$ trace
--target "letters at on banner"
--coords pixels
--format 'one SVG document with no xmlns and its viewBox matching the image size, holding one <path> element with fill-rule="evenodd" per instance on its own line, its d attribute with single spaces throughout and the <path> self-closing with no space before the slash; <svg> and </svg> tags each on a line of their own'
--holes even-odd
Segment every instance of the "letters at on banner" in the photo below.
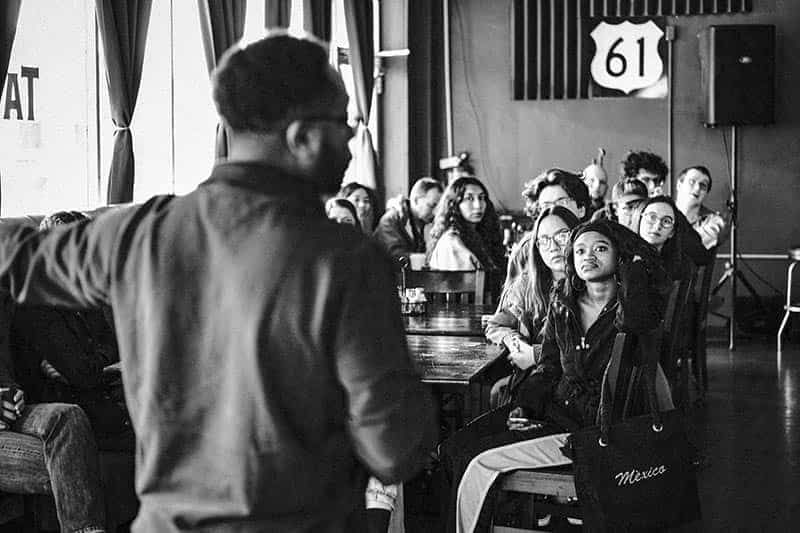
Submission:
<svg viewBox="0 0 800 533">
<path fill-rule="evenodd" d="M 664 53 L 664 28 L 654 19 L 603 19 L 587 26 L 594 49 L 591 59 L 589 71 L 591 75 L 592 96 L 631 96 L 643 98 L 662 98 L 666 96 L 667 89 Z"/>
</svg>

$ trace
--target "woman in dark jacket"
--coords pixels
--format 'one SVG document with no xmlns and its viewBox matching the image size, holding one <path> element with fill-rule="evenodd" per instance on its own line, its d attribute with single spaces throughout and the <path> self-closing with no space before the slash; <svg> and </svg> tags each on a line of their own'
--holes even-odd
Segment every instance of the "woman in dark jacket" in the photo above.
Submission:
<svg viewBox="0 0 800 533">
<path fill-rule="evenodd" d="M 489 487 L 500 472 L 515 469 L 566 464 L 570 461 L 559 452 L 567 432 L 594 424 L 599 403 L 602 376 L 609 361 L 614 340 L 619 331 L 643 335 L 657 327 L 661 320 L 670 283 L 656 254 L 634 233 L 613 221 L 599 220 L 583 224 L 574 229 L 566 253 L 566 278 L 558 283 L 547 316 L 541 354 L 529 376 L 520 386 L 512 403 L 490 412 L 471 423 L 440 446 L 440 456 L 445 488 L 450 490 L 451 498 L 443 516 L 447 531 L 471 531 L 477 523 L 477 512 Z M 533 454 L 540 462 L 527 463 L 532 447 L 542 453 Z M 520 463 L 514 451 L 525 451 Z M 502 447 L 502 453 L 492 455 L 497 447 Z"/>
</svg>

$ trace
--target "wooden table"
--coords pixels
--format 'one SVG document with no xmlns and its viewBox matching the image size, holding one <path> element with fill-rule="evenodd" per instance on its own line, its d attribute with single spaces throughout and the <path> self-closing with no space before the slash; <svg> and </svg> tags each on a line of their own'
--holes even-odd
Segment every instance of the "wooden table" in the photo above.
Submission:
<svg viewBox="0 0 800 533">
<path fill-rule="evenodd" d="M 430 384 L 438 395 L 449 394 L 457 394 L 463 397 L 462 421 L 469 421 L 488 407 L 489 392 L 491 385 L 485 378 L 489 369 L 501 353 L 501 347 L 487 343 L 484 337 L 448 336 L 438 335 L 407 335 L 409 350 L 422 377 L 423 382 Z"/>
<path fill-rule="evenodd" d="M 442 306 L 429 306 L 428 311 L 422 316 L 403 316 L 406 333 L 412 335 L 447 336 L 483 337 L 485 328 L 482 322 L 482 315 L 492 315 L 495 310 L 495 306 L 485 305 L 464 305 Z"/>
</svg>

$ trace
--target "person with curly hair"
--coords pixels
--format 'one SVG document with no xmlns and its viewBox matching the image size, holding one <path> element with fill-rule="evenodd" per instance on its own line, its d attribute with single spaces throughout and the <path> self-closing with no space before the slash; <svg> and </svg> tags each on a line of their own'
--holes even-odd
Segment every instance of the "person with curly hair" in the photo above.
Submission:
<svg viewBox="0 0 800 533">
<path fill-rule="evenodd" d="M 663 194 L 663 185 L 668 172 L 668 167 L 662 158 L 656 154 L 650 152 L 640 151 L 630 151 L 622 163 L 623 177 L 638 179 L 646 184 L 648 191 L 648 196 L 652 197 Z"/>
<path fill-rule="evenodd" d="M 543 172 L 533 179 L 525 183 L 522 194 L 525 204 L 525 213 L 535 221 L 542 210 L 555 206 L 561 206 L 571 211 L 582 222 L 587 220 L 591 213 L 591 201 L 589 190 L 580 175 L 556 168 L 551 168 Z M 524 235 L 511 251 L 504 287 L 509 287 L 526 268 L 527 254 L 519 252 L 528 248 L 532 236 L 530 232 Z"/>
<path fill-rule="evenodd" d="M 444 494 L 451 494 L 442 515 L 446 531 L 480 531 L 491 514 L 490 488 L 500 473 L 517 469 L 564 465 L 572 461 L 560 452 L 568 433 L 593 425 L 599 409 L 601 386 L 617 332 L 625 331 L 634 343 L 652 339 L 652 332 L 661 322 L 671 282 L 655 251 L 628 229 L 613 221 L 602 219 L 582 224 L 573 229 L 565 253 L 565 278 L 556 282 L 546 317 L 541 351 L 537 353 L 530 374 L 520 385 L 510 402 L 474 420 L 439 446 Z M 672 400 L 663 371 L 656 370 L 656 391 L 661 409 L 672 409 Z"/>
<path fill-rule="evenodd" d="M 482 182 L 474 177 L 462 177 L 455 180 L 446 188 L 437 207 L 431 232 L 432 241 L 428 263 L 430 268 L 438 270 L 465 270 L 482 269 L 488 271 L 505 271 L 505 249 L 502 242 L 502 233 L 499 220 L 486 188 Z"/>
</svg>

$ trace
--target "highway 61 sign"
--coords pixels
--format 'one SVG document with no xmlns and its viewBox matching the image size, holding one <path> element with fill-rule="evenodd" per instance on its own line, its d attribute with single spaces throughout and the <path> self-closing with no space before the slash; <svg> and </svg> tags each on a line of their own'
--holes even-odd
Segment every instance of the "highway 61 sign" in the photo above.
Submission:
<svg viewBox="0 0 800 533">
<path fill-rule="evenodd" d="M 634 91 L 648 88 L 658 83 L 665 71 L 664 64 L 659 46 L 664 37 L 664 30 L 652 20 L 646 20 L 640 23 L 627 20 L 618 23 L 603 20 L 598 23 L 590 33 L 595 45 L 596 50 L 590 64 L 590 71 L 593 82 L 601 87 L 613 91 L 600 91 L 606 96 L 610 96 L 617 90 L 629 95 Z"/>
</svg>

